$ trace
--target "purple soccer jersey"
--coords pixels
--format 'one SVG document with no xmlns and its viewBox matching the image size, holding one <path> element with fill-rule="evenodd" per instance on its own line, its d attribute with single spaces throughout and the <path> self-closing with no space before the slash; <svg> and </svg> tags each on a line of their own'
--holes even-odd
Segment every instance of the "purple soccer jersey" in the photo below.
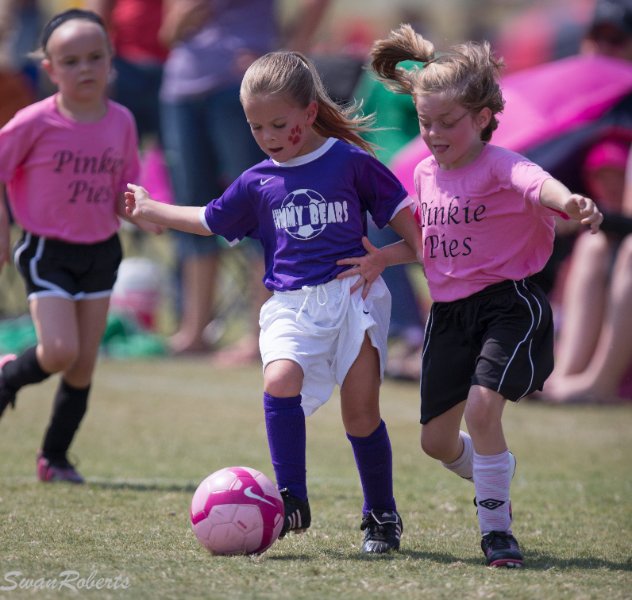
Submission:
<svg viewBox="0 0 632 600">
<path fill-rule="evenodd" d="M 348 267 L 335 265 L 338 259 L 366 254 L 361 239 L 367 232 L 367 211 L 378 227 L 383 228 L 400 209 L 409 204 L 406 191 L 393 174 L 380 162 L 361 149 L 346 142 L 330 138 L 323 146 L 311 153 L 281 164 L 268 159 L 247 170 L 217 199 L 208 204 L 204 210 L 204 217 L 210 230 L 232 241 L 250 237 L 259 239 L 264 248 L 266 270 L 263 281 L 269 290 L 286 291 L 328 282 Z"/>
</svg>

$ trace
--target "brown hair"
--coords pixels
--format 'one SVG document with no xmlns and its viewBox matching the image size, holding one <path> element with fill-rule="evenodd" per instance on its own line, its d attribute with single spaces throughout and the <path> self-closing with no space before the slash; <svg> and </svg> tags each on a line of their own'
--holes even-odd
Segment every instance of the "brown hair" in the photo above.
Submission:
<svg viewBox="0 0 632 600">
<path fill-rule="evenodd" d="M 369 132 L 374 121 L 373 115 L 358 115 L 358 104 L 339 106 L 330 98 L 314 65 L 301 53 L 293 51 L 279 51 L 269 53 L 255 60 L 246 71 L 241 84 L 240 95 L 242 102 L 247 98 L 261 94 L 277 94 L 284 95 L 301 107 L 307 107 L 314 99 L 318 104 L 318 112 L 313 127 L 318 134 L 325 137 L 333 137 L 347 141 L 373 154 L 373 146 L 361 137 L 361 133 Z"/>
<path fill-rule="evenodd" d="M 371 52 L 372 61 L 371 67 L 388 88 L 397 93 L 408 94 L 412 96 L 442 92 L 471 112 L 477 112 L 486 106 L 491 110 L 492 116 L 488 125 L 481 133 L 481 140 L 490 141 L 493 132 L 498 126 L 496 115 L 504 110 L 504 101 L 498 80 L 504 62 L 494 57 L 489 43 L 468 42 L 451 47 L 447 53 L 436 53 L 434 45 L 413 30 L 409 24 L 403 24 L 397 29 L 391 32 L 388 38 L 375 42 Z M 407 71 L 397 67 L 398 63 L 408 60 L 420 62 L 419 67 Z"/>
</svg>

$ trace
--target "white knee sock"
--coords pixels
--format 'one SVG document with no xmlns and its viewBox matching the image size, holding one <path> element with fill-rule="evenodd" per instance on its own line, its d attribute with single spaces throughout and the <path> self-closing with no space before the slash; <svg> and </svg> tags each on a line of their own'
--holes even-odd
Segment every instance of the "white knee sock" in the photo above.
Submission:
<svg viewBox="0 0 632 600">
<path fill-rule="evenodd" d="M 508 451 L 495 455 L 480 455 L 475 452 L 473 454 L 473 473 L 480 530 L 483 535 L 493 531 L 511 532 L 510 485 L 515 465 L 515 459 Z"/>
<path fill-rule="evenodd" d="M 451 463 L 446 463 L 442 462 L 443 466 L 463 478 L 472 481 L 473 477 L 473 447 L 471 438 L 466 432 L 461 430 L 460 433 L 460 437 L 463 442 L 463 451 L 458 459 Z"/>
</svg>

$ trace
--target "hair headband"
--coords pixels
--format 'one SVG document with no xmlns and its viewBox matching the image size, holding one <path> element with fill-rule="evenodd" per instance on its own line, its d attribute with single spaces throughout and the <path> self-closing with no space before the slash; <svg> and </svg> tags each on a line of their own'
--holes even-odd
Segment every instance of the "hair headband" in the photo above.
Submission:
<svg viewBox="0 0 632 600">
<path fill-rule="evenodd" d="M 70 9 L 52 17 L 44 27 L 41 40 L 41 48 L 45 53 L 47 44 L 53 32 L 63 24 L 68 21 L 75 19 L 80 19 L 90 21 L 95 23 L 102 27 L 105 32 L 106 28 L 102 18 L 96 13 L 91 11 L 79 9 Z"/>
</svg>

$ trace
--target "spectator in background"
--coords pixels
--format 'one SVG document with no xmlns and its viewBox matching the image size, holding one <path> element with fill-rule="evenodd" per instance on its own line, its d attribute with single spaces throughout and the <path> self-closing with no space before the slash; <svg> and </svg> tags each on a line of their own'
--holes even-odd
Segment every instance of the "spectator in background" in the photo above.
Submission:
<svg viewBox="0 0 632 600">
<path fill-rule="evenodd" d="M 572 246 L 566 276 L 555 285 L 563 291 L 560 311 L 561 325 L 556 348 L 556 367 L 545 387 L 543 398 L 554 403 L 601 402 L 612 403 L 632 398 L 632 347 L 629 342 L 632 331 L 629 307 L 632 291 L 632 165 L 625 166 L 632 134 L 630 127 L 621 122 L 619 136 L 601 140 L 588 151 L 584 165 L 584 182 L 588 190 L 605 208 L 602 230 L 593 240 L 581 235 Z M 593 54 L 632 61 L 632 0 L 596 0 L 591 20 L 582 40 L 580 51 L 584 54 Z M 566 223 L 558 223 L 557 250 L 564 254 L 560 248 L 575 236 Z M 588 316 L 579 305 L 591 298 L 585 305 L 591 307 Z M 623 106 L 630 106 L 629 98 Z"/>
<path fill-rule="evenodd" d="M 623 396 L 632 399 L 632 391 L 626 388 L 626 377 L 632 375 L 632 313 L 629 308 L 632 294 L 632 172 L 628 174 L 627 207 L 624 203 L 624 192 L 630 143 L 624 139 L 608 138 L 594 145 L 585 157 L 584 168 L 587 190 L 603 209 L 604 219 L 601 231 L 594 235 L 580 234 L 575 243 L 563 289 L 561 309 L 561 328 L 555 351 L 556 364 L 553 373 L 545 385 L 544 398 L 553 403 L 613 403 L 621 401 Z"/>
<path fill-rule="evenodd" d="M 632 0 L 596 0 L 595 7 L 590 27 L 581 43 L 581 52 L 585 54 L 597 54 L 630 61 L 632 57 Z"/>
<path fill-rule="evenodd" d="M 86 8 L 99 14 L 105 22 L 113 44 L 114 52 L 113 67 L 115 71 L 112 93 L 114 99 L 130 109 L 136 121 L 140 141 L 150 136 L 160 140 L 159 92 L 162 80 L 163 65 L 167 57 L 168 50 L 160 41 L 158 36 L 162 22 L 163 8 L 163 0 L 85 0 Z"/>
<path fill-rule="evenodd" d="M 35 79 L 37 71 L 32 62 L 27 59 L 26 53 L 33 50 L 40 29 L 39 18 L 39 8 L 36 0 L 1 0 L 0 5 L 0 127 L 8 122 L 18 110 L 33 102 L 36 98 L 36 83 Z"/>
<path fill-rule="evenodd" d="M 169 49 L 159 40 L 159 33 L 162 23 L 164 7 L 163 0 L 85 0 L 86 7 L 100 15 L 106 24 L 114 47 L 113 70 L 114 74 L 110 92 L 113 98 L 131 110 L 137 125 L 141 154 L 141 180 L 157 199 L 167 202 L 172 202 L 172 193 L 162 151 L 159 96 L 164 65 Z"/>
<path fill-rule="evenodd" d="M 493 45 L 498 55 L 502 56 L 506 64 L 505 73 L 526 69 L 548 62 L 577 54 L 586 22 L 589 18 L 594 0 L 557 0 L 553 2 L 536 0 L 523 4 L 524 8 L 518 11 L 513 18 L 505 19 L 497 31 L 481 31 L 480 39 L 494 37 Z M 489 19 L 481 16 L 480 6 L 476 3 L 470 3 L 471 19 L 482 29 L 489 27 Z M 510 3 L 499 3 L 501 8 L 507 8 Z"/>
<path fill-rule="evenodd" d="M 277 2 L 273 0 L 165 0 L 166 13 L 161 30 L 161 39 L 171 49 L 166 62 L 160 97 L 162 114 L 163 140 L 176 203 L 185 205 L 192 201 L 203 205 L 216 196 L 245 169 L 264 158 L 249 130 L 239 100 L 239 87 L 243 73 L 254 59 L 283 45 L 298 50 L 305 50 L 323 15 L 329 0 L 304 0 L 295 7 L 296 17 L 284 39 L 280 27 Z M 215 238 L 207 239 L 176 232 L 176 256 L 181 278 L 179 327 L 169 342 L 174 353 L 203 352 L 209 349 L 203 333 L 211 320 L 214 297 L 217 293 L 220 244 Z M 261 283 L 263 272 L 263 257 L 253 246 L 246 248 L 254 282 L 250 285 L 252 310 L 252 330 L 231 358 L 254 359 L 258 354 L 258 310 L 267 294 Z"/>
</svg>

